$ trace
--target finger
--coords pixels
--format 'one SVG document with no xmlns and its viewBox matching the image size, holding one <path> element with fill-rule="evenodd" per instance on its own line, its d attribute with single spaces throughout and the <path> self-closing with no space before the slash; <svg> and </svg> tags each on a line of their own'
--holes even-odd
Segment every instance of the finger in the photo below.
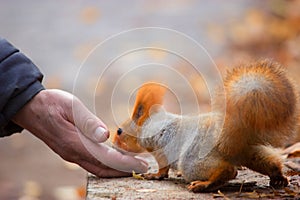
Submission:
<svg viewBox="0 0 300 200">
<path fill-rule="evenodd" d="M 109 137 L 109 132 L 105 124 L 98 118 L 89 111 L 78 98 L 71 94 L 67 92 L 60 90 L 54 89 L 50 89 L 52 90 L 47 90 L 55 94 L 59 94 L 60 98 L 64 98 L 61 100 L 63 100 L 61 105 L 64 105 L 63 109 L 66 117 L 68 121 L 69 121 L 73 124 L 92 141 L 99 143 L 106 141 Z"/>
<path fill-rule="evenodd" d="M 91 140 L 97 143 L 101 143 L 106 141 L 109 137 L 109 132 L 105 124 L 97 117 L 86 108 L 80 100 L 75 97 L 73 99 L 72 111 L 73 109 L 73 121 L 76 127 L 86 136 Z"/>
<path fill-rule="evenodd" d="M 126 177 L 131 176 L 132 173 L 130 173 L 124 172 L 109 168 L 105 167 L 102 168 L 100 164 L 95 165 L 95 164 L 85 161 L 82 163 L 80 163 L 80 166 L 88 171 L 93 174 L 99 177 L 103 178 L 120 177 Z"/>
<path fill-rule="evenodd" d="M 89 140 L 85 137 L 81 135 L 80 138 L 84 145 L 87 150 L 99 161 L 105 165 L 111 168 L 121 171 L 125 172 L 129 172 L 129 173 L 133 171 L 140 173 L 144 173 L 146 172 L 148 168 L 148 164 L 144 161 L 129 155 L 124 155 L 116 150 L 104 144 L 96 144 Z"/>
<path fill-rule="evenodd" d="M 94 156 L 92 154 L 85 146 L 86 145 L 91 145 L 89 144 L 90 142 L 94 145 L 96 144 L 87 139 L 83 140 L 82 139 L 86 137 L 82 135 L 81 135 L 80 139 L 83 144 L 79 144 L 78 147 L 80 149 L 79 154 L 84 156 L 81 156 L 82 159 L 78 159 L 76 163 L 77 163 L 82 167 L 88 171 L 94 174 L 99 177 L 106 177 L 104 178 L 113 177 L 120 177 L 131 176 L 132 173 L 125 172 L 110 168 L 102 163 Z M 79 133 L 79 129 L 76 133 L 77 134 Z M 113 159 L 115 158 L 111 158 L 109 159 Z M 84 142 L 85 141 L 89 143 Z M 102 152 L 97 152 L 100 153 Z"/>
<path fill-rule="evenodd" d="M 103 159 L 102 163 L 110 167 L 121 171 L 130 172 L 134 171 L 140 173 L 144 173 L 146 172 L 148 168 L 148 164 L 144 161 L 129 155 L 125 155 L 108 146 L 104 144 L 99 144 L 99 151 L 102 152 L 101 155 L 101 160 Z M 110 159 L 113 158 L 115 159 Z"/>
</svg>

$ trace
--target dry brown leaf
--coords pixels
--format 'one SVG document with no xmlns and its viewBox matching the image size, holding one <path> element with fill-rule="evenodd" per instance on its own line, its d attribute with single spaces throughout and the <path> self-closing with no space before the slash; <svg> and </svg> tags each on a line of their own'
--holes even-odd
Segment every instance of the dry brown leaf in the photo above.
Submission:
<svg viewBox="0 0 300 200">
<path fill-rule="evenodd" d="M 300 142 L 297 143 L 289 147 L 284 150 L 283 154 L 287 155 L 288 158 L 300 157 Z"/>
<path fill-rule="evenodd" d="M 300 157 L 300 150 L 297 150 L 293 152 L 288 155 L 288 158 L 293 158 Z"/>
</svg>

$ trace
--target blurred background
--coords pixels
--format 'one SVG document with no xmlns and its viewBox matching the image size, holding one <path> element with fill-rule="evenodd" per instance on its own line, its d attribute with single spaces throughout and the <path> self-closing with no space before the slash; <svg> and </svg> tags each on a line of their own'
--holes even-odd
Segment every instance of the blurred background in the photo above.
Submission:
<svg viewBox="0 0 300 200">
<path fill-rule="evenodd" d="M 142 56 L 138 53 L 118 62 L 120 68 L 116 67 L 102 79 L 92 75 L 95 69 L 103 71 L 105 67 L 100 65 L 97 59 L 91 61 L 92 67 L 85 67 L 84 73 L 79 66 L 85 66 L 85 60 L 94 47 L 108 38 L 123 31 L 135 28 L 146 27 L 159 27 L 171 29 L 184 33 L 201 44 L 208 53 L 222 75 L 226 75 L 226 69 L 238 64 L 258 59 L 269 58 L 279 62 L 286 66 L 291 76 L 299 84 L 300 64 L 300 0 L 271 0 L 265 1 L 255 0 L 227 1 L 217 0 L 213 1 L 195 0 L 163 0 L 149 1 L 145 0 L 123 1 L 89 1 L 68 0 L 58 1 L 39 1 L 35 0 L 19 1 L 10 1 L 0 0 L 0 35 L 7 39 L 33 60 L 45 75 L 43 83 L 48 88 L 58 88 L 74 93 L 114 131 L 119 122 L 125 119 L 130 111 L 129 105 L 133 105 L 133 100 L 130 96 L 140 83 L 148 79 L 149 73 L 136 72 L 118 86 L 117 94 L 122 98 L 114 97 L 119 100 L 114 102 L 113 106 L 119 119 L 114 119 L 110 106 L 116 77 L 122 76 L 124 66 L 129 65 L 138 59 L 141 64 L 145 54 L 149 54 L 148 61 L 152 59 L 157 63 L 162 63 L 169 58 L 168 53 L 155 51 L 144 52 Z M 0 139 L 0 199 L 84 199 L 86 182 L 86 172 L 78 167 L 64 161 L 54 153 L 43 143 L 24 130 L 23 133 Z M 180 59 L 173 59 L 169 65 L 182 75 L 190 88 L 196 92 L 192 93 L 184 89 L 185 85 L 177 81 L 170 76 L 167 83 L 178 89 L 179 97 L 183 96 L 182 104 L 187 107 L 186 112 L 195 111 L 195 101 L 201 111 L 210 111 L 210 94 L 206 84 L 211 80 L 206 80 Z M 106 52 L 107 56 L 115 54 L 113 49 Z M 208 70 L 210 75 L 216 72 L 212 70 Z M 178 111 L 175 105 L 171 110 Z M 187 54 L 192 53 L 187 50 Z"/>
</svg>

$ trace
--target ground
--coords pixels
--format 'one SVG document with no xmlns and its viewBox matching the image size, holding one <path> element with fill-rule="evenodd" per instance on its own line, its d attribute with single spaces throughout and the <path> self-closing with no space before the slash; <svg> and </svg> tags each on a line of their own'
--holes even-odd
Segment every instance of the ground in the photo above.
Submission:
<svg viewBox="0 0 300 200">
<path fill-rule="evenodd" d="M 295 79 L 295 83 L 299 85 L 300 41 L 300 17 L 299 13 L 300 1 L 296 0 L 291 1 L 277 0 L 262 1 L 258 0 L 229 1 L 159 0 L 155 1 L 139 0 L 131 1 L 131 3 L 114 0 L 108 1 L 38 1 L 34 0 L 20 1 L 6 1 L 2 0 L 0 8 L 0 18 L 1 36 L 7 39 L 29 56 L 45 75 L 43 82 L 46 88 L 57 88 L 73 92 L 73 88 L 79 68 L 90 52 L 94 47 L 111 36 L 130 29 L 144 27 L 159 27 L 176 30 L 193 38 L 203 46 L 219 69 L 220 73 L 224 75 L 228 66 L 263 58 L 269 58 L 279 62 L 288 68 L 289 74 Z M 52 199 L 81 198 L 87 180 L 85 171 L 72 165 L 67 164 L 43 143 L 26 131 L 0 140 L 0 199 Z M 98 179 L 89 175 L 89 198 L 120 198 L 129 195 L 146 198 L 157 194 L 160 198 L 165 191 L 163 187 L 171 189 L 167 194 L 177 197 L 186 197 L 191 196 L 197 199 L 199 195 L 186 192 L 185 184 L 175 184 L 176 180 L 158 182 L 154 181 L 147 182 L 130 178 L 120 179 Z M 95 96 L 99 107 L 95 113 L 107 123 L 113 132 L 116 128 L 116 123 L 111 117 L 109 89 L 116 86 L 107 81 L 98 87 L 93 87 L 100 77 L 93 73 L 102 69 L 97 59 L 91 67 L 89 73 L 85 74 L 80 88 L 74 93 L 91 109 L 88 98 L 91 92 Z M 122 75 L 121 69 L 126 70 L 128 66 L 137 66 L 136 60 L 140 61 L 156 62 L 164 64 L 170 54 L 166 53 L 145 51 L 145 54 L 128 55 L 113 72 L 115 76 L 105 78 L 113 81 L 118 71 Z M 193 89 L 198 90 L 197 99 L 201 106 L 205 107 L 210 97 L 207 92 L 206 85 L 185 66 L 179 63 L 166 63 L 178 70 L 188 81 Z M 127 86 L 139 87 L 136 83 L 145 81 L 148 74 L 158 77 L 158 73 L 135 74 L 128 83 L 122 84 L 120 94 L 129 95 Z M 258 189 L 265 189 L 268 181 L 266 177 L 257 176 L 251 172 L 247 172 L 242 178 L 247 182 L 258 179 L 266 181 Z M 126 111 L 118 116 L 128 115 L 128 102 L 120 99 L 119 103 L 111 109 Z M 127 45 L 136 43 L 140 38 L 133 38 L 134 40 L 126 41 L 107 54 L 111 54 Z M 180 89 L 183 98 L 182 105 L 189 106 L 189 91 Z M 236 197 L 235 193 L 221 192 L 218 197 L 225 195 Z M 170 80 L 171 85 L 177 90 L 178 81 Z M 151 44 L 151 46 L 163 44 L 164 38 L 162 40 Z M 214 194 L 206 194 L 202 197 L 212 198 Z M 256 193 L 251 192 L 250 195 L 256 198 Z M 239 187 L 234 187 L 234 192 L 239 191 Z M 266 188 L 265 193 L 270 192 L 270 188 Z M 118 190 L 126 191 L 122 195 Z M 119 117 L 122 122 L 124 117 Z"/>
<path fill-rule="evenodd" d="M 87 199 L 95 200 L 112 199 L 120 199 L 124 200 L 139 199 L 143 199 L 147 200 L 154 199 L 174 199 L 178 200 L 185 199 L 214 199 L 218 198 L 225 199 L 234 199 L 238 198 L 249 199 L 268 199 L 272 198 L 279 199 L 295 199 L 300 198 L 300 182 L 299 177 L 295 176 L 290 177 L 290 184 L 287 188 L 280 190 L 275 190 L 268 186 L 269 178 L 249 170 L 244 169 L 239 171 L 237 178 L 221 188 L 217 191 L 212 193 L 195 193 L 189 192 L 186 188 L 187 184 L 183 182 L 182 178 L 177 178 L 173 172 L 169 178 L 163 181 L 149 180 L 139 180 L 135 178 L 101 179 L 89 174 L 88 179 L 88 188 L 87 190 L 88 194 Z"/>
</svg>

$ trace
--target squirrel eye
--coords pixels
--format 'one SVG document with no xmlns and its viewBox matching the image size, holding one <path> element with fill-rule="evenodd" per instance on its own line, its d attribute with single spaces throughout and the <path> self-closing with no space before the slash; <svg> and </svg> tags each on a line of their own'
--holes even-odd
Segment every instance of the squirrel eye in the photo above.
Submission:
<svg viewBox="0 0 300 200">
<path fill-rule="evenodd" d="M 118 128 L 117 133 L 119 135 L 121 135 L 123 131 L 121 128 Z"/>
</svg>

